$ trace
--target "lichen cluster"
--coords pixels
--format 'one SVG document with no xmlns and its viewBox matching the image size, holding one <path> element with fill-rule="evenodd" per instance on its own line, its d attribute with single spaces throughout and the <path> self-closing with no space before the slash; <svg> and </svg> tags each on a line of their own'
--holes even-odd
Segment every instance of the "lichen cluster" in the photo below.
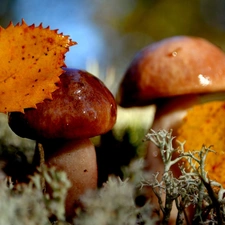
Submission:
<svg viewBox="0 0 225 225">
<path fill-rule="evenodd" d="M 82 199 L 86 207 L 86 211 L 78 216 L 75 220 L 75 225 L 97 225 L 101 224 L 114 225 L 119 224 L 123 225 L 148 224 L 155 224 L 156 219 L 150 218 L 151 211 L 152 209 L 149 203 L 143 206 L 145 207 L 138 207 L 135 203 L 135 192 L 136 186 L 127 180 L 124 181 L 117 177 L 111 176 L 102 188 L 96 192 L 90 192 L 85 195 Z"/>
<path fill-rule="evenodd" d="M 143 186 L 151 186 L 158 199 L 159 207 L 163 214 L 162 224 L 168 224 L 173 203 L 175 203 L 178 212 L 174 224 L 225 224 L 225 200 L 224 196 L 225 190 L 222 185 L 222 184 L 210 178 L 206 170 L 208 154 L 213 152 L 210 147 L 202 146 L 200 150 L 192 151 L 184 151 L 185 146 L 184 142 L 178 142 L 178 146 L 176 149 L 174 142 L 175 137 L 172 136 L 172 131 L 169 132 L 164 130 L 158 132 L 152 131 L 146 135 L 146 140 L 152 141 L 160 150 L 160 151 L 164 166 L 164 172 L 161 179 L 157 178 L 157 174 L 152 175 L 153 179 L 143 181 Z M 173 164 L 177 164 L 181 174 L 175 178 L 172 168 Z M 192 212 L 188 211 L 190 206 L 192 206 Z M 184 159 L 188 162 L 189 163 L 184 163 Z M 173 157 L 175 153 L 176 157 L 174 159 Z M 163 198 L 165 193 L 165 201 Z"/>
<path fill-rule="evenodd" d="M 20 185 L 7 185 L 3 180 L 0 184 L 0 224 L 9 225 L 48 225 L 52 224 L 56 225 L 115 225 L 119 224 L 124 225 L 144 225 L 169 224 L 172 207 L 177 207 L 177 214 L 174 224 L 225 224 L 225 191 L 220 183 L 210 178 L 205 168 L 208 155 L 213 153 L 210 147 L 202 146 L 200 150 L 186 152 L 184 149 L 185 144 L 181 142 L 178 143 L 178 147 L 174 147 L 175 138 L 170 131 L 161 130 L 157 132 L 152 130 L 145 136 L 145 141 L 151 141 L 159 148 L 164 166 L 164 172 L 162 178 L 155 174 L 144 173 L 144 160 L 141 158 L 135 159 L 130 165 L 123 168 L 124 177 L 121 178 L 110 175 L 106 183 L 101 187 L 96 190 L 88 191 L 81 198 L 84 208 L 78 208 L 76 211 L 76 217 L 70 224 L 66 220 L 64 203 L 67 191 L 70 185 L 65 173 L 57 171 L 53 168 L 41 167 L 31 179 L 28 184 Z M 153 206 L 150 199 L 145 199 L 142 190 L 146 187 L 151 188 L 155 194 L 158 200 L 158 209 L 162 212 L 163 216 L 161 221 L 159 217 L 152 217 L 155 206 Z M 180 176 L 175 176 L 172 167 L 176 163 L 180 172 Z M 45 185 L 48 185 L 52 191 L 51 196 L 45 192 Z M 184 158 L 188 163 L 183 163 Z M 193 212 L 189 212 L 191 206 Z"/>
<path fill-rule="evenodd" d="M 56 219 L 61 225 L 66 224 L 65 215 L 65 210 L 64 203 L 67 191 L 70 185 L 65 173 L 63 172 L 56 171 L 55 168 L 47 168 L 45 165 L 43 168 L 39 168 L 38 172 L 33 176 L 31 177 L 31 181 L 27 184 L 21 184 L 15 185 L 11 182 L 1 181 L 0 184 L 0 224 L 9 225 L 51 225 L 49 218 L 54 218 L 54 222 Z M 43 189 L 46 184 L 51 188 L 52 192 L 51 197 Z M 45 181 L 45 183 L 43 186 L 43 177 Z"/>
</svg>

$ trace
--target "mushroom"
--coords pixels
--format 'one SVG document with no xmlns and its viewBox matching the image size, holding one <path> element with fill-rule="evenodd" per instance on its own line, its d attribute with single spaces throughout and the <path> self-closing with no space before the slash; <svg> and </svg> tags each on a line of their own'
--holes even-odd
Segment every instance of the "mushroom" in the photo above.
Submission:
<svg viewBox="0 0 225 225">
<path fill-rule="evenodd" d="M 127 70 L 120 86 L 117 97 L 118 104 L 124 107 L 143 106 L 150 104 L 155 104 L 156 110 L 154 121 L 151 128 L 157 131 L 161 129 L 169 130 L 173 128 L 173 136 L 177 134 L 179 128 L 183 123 L 189 109 L 198 104 L 206 103 L 210 101 L 220 100 L 224 99 L 225 83 L 225 53 L 219 48 L 203 38 L 187 36 L 174 36 L 154 43 L 142 49 L 134 58 Z M 150 142 L 146 154 L 146 170 L 153 173 L 160 172 L 162 176 L 163 168 L 161 157 L 159 157 L 159 150 Z M 175 210 L 171 216 L 171 224 L 175 219 L 176 213 Z M 176 174 L 177 171 L 175 166 L 174 173 Z M 150 197 L 153 194 L 149 192 Z M 200 139 L 204 142 L 204 138 Z"/>
<path fill-rule="evenodd" d="M 90 138 L 105 133 L 111 129 L 116 122 L 117 108 L 115 100 L 112 94 L 100 80 L 88 72 L 76 69 L 63 68 L 65 72 L 60 77 L 60 82 L 56 91 L 52 95 L 52 100 L 44 100 L 44 102 L 37 104 L 37 109 L 25 109 L 25 113 L 15 112 L 9 113 L 9 125 L 14 132 L 20 136 L 35 140 L 43 146 L 45 156 L 46 164 L 51 166 L 55 166 L 58 170 L 62 170 L 66 172 L 72 185 L 68 192 L 66 200 L 66 216 L 71 219 L 75 214 L 75 208 L 80 205 L 80 196 L 89 189 L 95 189 L 97 186 L 97 177 L 98 173 L 97 168 L 95 148 Z M 36 158 L 38 154 L 34 155 L 34 162 Z"/>
</svg>

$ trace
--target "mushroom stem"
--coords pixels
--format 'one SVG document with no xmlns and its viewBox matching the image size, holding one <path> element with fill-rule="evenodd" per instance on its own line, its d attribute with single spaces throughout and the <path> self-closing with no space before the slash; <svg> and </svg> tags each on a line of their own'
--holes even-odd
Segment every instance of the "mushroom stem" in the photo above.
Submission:
<svg viewBox="0 0 225 225">
<path fill-rule="evenodd" d="M 75 216 L 75 209 L 78 207 L 83 207 L 80 201 L 80 197 L 88 190 L 97 188 L 97 180 L 98 176 L 96 156 L 95 148 L 92 142 L 88 139 L 82 139 L 80 140 L 74 140 L 52 141 L 44 142 L 43 146 L 45 150 L 45 158 L 47 166 L 54 166 L 58 170 L 66 172 L 67 176 L 71 183 L 71 188 L 69 188 L 65 204 L 67 221 Z M 48 192 L 52 192 L 46 187 Z"/>
<path fill-rule="evenodd" d="M 173 131 L 173 135 L 176 136 L 176 134 L 177 130 L 186 114 L 188 109 L 195 104 L 199 102 L 199 100 L 198 95 L 192 94 L 194 95 L 188 95 L 175 97 L 167 99 L 161 100 L 158 104 L 157 102 L 156 109 L 155 118 L 153 124 L 151 128 L 156 131 L 161 130 L 168 130 L 168 132 L 171 128 Z M 153 171 L 151 172 L 155 173 L 159 171 L 161 175 L 163 172 L 163 166 L 161 158 L 159 153 L 159 149 L 152 143 L 149 143 L 149 144 L 146 157 L 147 169 L 149 171 Z"/>
</svg>

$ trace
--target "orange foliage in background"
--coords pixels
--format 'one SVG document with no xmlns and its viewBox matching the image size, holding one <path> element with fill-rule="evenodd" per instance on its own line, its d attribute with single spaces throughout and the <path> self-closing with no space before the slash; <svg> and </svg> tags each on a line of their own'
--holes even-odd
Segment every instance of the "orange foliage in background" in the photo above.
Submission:
<svg viewBox="0 0 225 225">
<path fill-rule="evenodd" d="M 190 151 L 199 150 L 202 148 L 202 144 L 207 147 L 211 146 L 210 149 L 214 152 L 209 152 L 206 159 L 205 170 L 208 174 L 209 178 L 215 180 L 220 183 L 225 187 L 225 178 L 223 172 L 225 169 L 225 150 L 225 135 L 224 137 L 225 123 L 224 119 L 225 117 L 225 101 L 213 101 L 202 104 L 197 105 L 191 108 L 184 119 L 182 124 L 178 130 L 177 135 L 177 140 L 184 142 L 185 140 L 185 151 Z M 213 143 L 213 146 L 210 145 Z"/>
<path fill-rule="evenodd" d="M 7 112 L 18 111 L 23 112 L 25 108 L 36 108 L 36 104 L 41 102 L 45 99 L 51 99 L 51 93 L 57 89 L 57 84 L 59 81 L 59 77 L 63 72 L 62 67 L 66 66 L 64 62 L 65 53 L 69 51 L 69 47 L 77 43 L 73 41 L 68 36 L 56 33 L 59 30 L 50 30 L 49 27 L 43 29 L 42 24 L 36 27 L 35 24 L 28 26 L 23 19 L 21 24 L 13 25 L 11 22 L 6 29 L 0 27 L 0 77 L 0 112 Z"/>
</svg>

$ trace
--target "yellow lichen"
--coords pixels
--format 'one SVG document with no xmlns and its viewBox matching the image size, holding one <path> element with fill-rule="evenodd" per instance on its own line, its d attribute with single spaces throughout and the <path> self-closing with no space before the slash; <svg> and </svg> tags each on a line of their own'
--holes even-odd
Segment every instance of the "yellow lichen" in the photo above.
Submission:
<svg viewBox="0 0 225 225">
<path fill-rule="evenodd" d="M 225 188 L 225 178 L 224 174 L 225 168 L 225 101 L 215 101 L 203 104 L 197 105 L 193 107 L 188 111 L 186 116 L 183 121 L 182 125 L 180 127 L 177 132 L 177 140 L 186 142 L 184 147 L 186 151 L 200 150 L 203 144 L 207 147 L 212 146 L 212 148 L 210 148 L 216 152 L 210 152 L 207 157 L 206 162 L 205 169 L 208 173 L 209 178 L 217 181 L 221 183 Z"/>
</svg>

